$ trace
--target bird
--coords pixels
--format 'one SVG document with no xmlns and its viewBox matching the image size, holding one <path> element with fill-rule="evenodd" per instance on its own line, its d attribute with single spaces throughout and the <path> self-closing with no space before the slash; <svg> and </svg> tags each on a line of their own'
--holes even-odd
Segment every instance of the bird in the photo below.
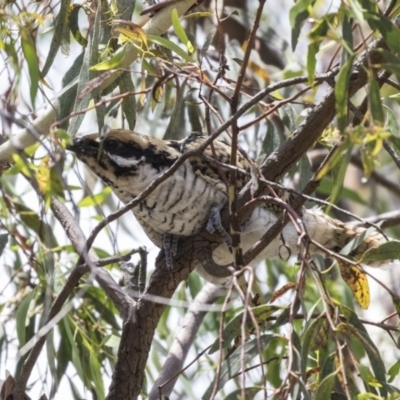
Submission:
<svg viewBox="0 0 400 400">
<path fill-rule="evenodd" d="M 229 182 L 231 149 L 229 145 L 219 140 L 214 140 L 204 151 L 189 156 L 172 175 L 162 182 L 139 204 L 132 208 L 133 213 L 145 232 L 155 245 L 165 250 L 167 267 L 172 268 L 180 237 L 195 235 L 205 229 L 223 235 L 224 241 L 213 250 L 210 262 L 214 267 L 198 268 L 198 272 L 210 282 L 223 286 L 230 282 L 231 273 L 225 267 L 233 262 L 230 237 L 220 223 L 218 214 L 228 204 L 227 182 Z M 111 129 L 102 137 L 95 133 L 75 138 L 66 148 L 75 153 L 77 158 L 85 164 L 110 188 L 123 204 L 127 204 L 136 197 L 166 171 L 184 154 L 199 147 L 207 140 L 208 136 L 199 132 L 194 132 L 182 140 L 163 140 L 122 129 Z M 299 214 L 306 232 L 309 237 L 331 252 L 338 252 L 352 240 L 366 233 L 366 228 L 349 225 L 328 216 L 319 208 L 302 209 Z M 244 252 L 257 242 L 281 216 L 283 211 L 274 204 L 265 204 L 256 207 L 248 219 L 241 227 L 241 246 Z M 282 257 L 282 253 L 297 254 L 299 234 L 292 222 L 288 222 L 282 231 L 257 257 L 252 264 L 257 264 L 261 259 Z M 256 162 L 238 150 L 237 155 L 236 188 L 239 192 L 251 179 L 251 174 L 257 166 Z M 358 259 L 368 250 L 387 242 L 388 238 L 380 232 L 376 230 L 363 237 L 347 257 Z M 310 251 L 321 253 L 321 248 L 313 245 Z M 287 202 L 289 197 L 280 190 L 279 195 Z M 387 261 L 376 261 L 370 266 L 380 266 Z"/>
</svg>

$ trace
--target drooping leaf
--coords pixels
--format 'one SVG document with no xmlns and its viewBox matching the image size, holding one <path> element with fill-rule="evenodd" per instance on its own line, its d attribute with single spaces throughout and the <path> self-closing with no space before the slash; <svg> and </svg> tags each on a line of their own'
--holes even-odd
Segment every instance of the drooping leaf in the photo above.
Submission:
<svg viewBox="0 0 400 400">
<path fill-rule="evenodd" d="M 364 253 L 360 261 L 361 262 L 367 264 L 372 261 L 400 260 L 400 241 L 394 241 L 386 242 L 377 247 L 369 249 L 368 251 Z"/>
<path fill-rule="evenodd" d="M 7 233 L 4 233 L 0 234 L 0 258 L 8 242 L 8 235 Z"/>
<path fill-rule="evenodd" d="M 294 51 L 297 45 L 298 40 L 303 22 L 309 17 L 308 7 L 315 2 L 313 0 L 299 0 L 290 10 L 289 17 L 292 30 L 291 38 L 292 40 L 292 50 Z"/>
<path fill-rule="evenodd" d="M 57 16 L 54 26 L 54 32 L 46 60 L 42 70 L 42 76 L 45 77 L 49 71 L 53 63 L 57 53 L 61 46 L 63 54 L 69 54 L 69 31 L 68 22 L 69 14 L 70 0 L 65 0 L 60 3 L 60 9 Z"/>
<path fill-rule="evenodd" d="M 91 71 L 105 71 L 118 68 L 122 63 L 124 61 L 125 55 L 125 49 L 122 50 L 117 52 L 112 56 L 112 57 L 107 60 L 101 62 L 91 67 L 90 68 Z"/>
<path fill-rule="evenodd" d="M 71 32 L 75 39 L 82 47 L 86 47 L 88 41 L 87 40 L 81 33 L 79 27 L 79 11 L 84 8 L 83 7 L 82 5 L 78 4 L 73 4 L 70 9 L 69 22 L 69 27 L 71 31 Z"/>
<path fill-rule="evenodd" d="M 317 388 L 314 399 L 317 400 L 323 400 L 332 398 L 331 395 L 332 388 L 336 378 L 337 378 L 337 372 L 335 371 L 324 377 L 318 385 Z"/>
<path fill-rule="evenodd" d="M 360 268 L 349 263 L 344 262 L 342 259 L 337 259 L 341 275 L 343 279 L 351 289 L 359 304 L 363 309 L 368 309 L 370 302 L 370 295 L 369 286 L 366 274 Z"/>
<path fill-rule="evenodd" d="M 184 29 L 180 21 L 180 19 L 178 13 L 176 9 L 173 9 L 171 15 L 171 16 L 173 27 L 177 36 L 182 43 L 186 46 L 189 55 L 194 53 L 194 49 L 193 45 L 188 38 Z"/>
<path fill-rule="evenodd" d="M 386 370 L 380 353 L 373 340 L 372 340 L 364 326 L 355 312 L 349 308 L 343 305 L 340 305 L 340 309 L 343 314 L 350 325 L 352 331 L 361 341 L 370 361 L 372 369 L 373 369 L 375 376 L 382 385 L 382 386 L 379 390 L 382 396 L 387 396 Z"/>
<path fill-rule="evenodd" d="M 223 342 L 224 348 L 229 347 L 233 339 L 241 335 L 241 329 L 245 312 L 248 313 L 249 311 L 244 310 L 237 315 L 228 323 L 223 332 Z M 257 322 L 260 324 L 263 322 L 275 312 L 281 308 L 281 307 L 270 305 L 264 305 L 253 308 L 252 311 Z M 254 330 L 254 326 L 251 317 L 247 314 L 246 323 L 246 331 L 250 332 Z M 218 337 L 209 350 L 209 354 L 213 353 L 219 349 L 220 341 Z"/>
<path fill-rule="evenodd" d="M 353 56 L 349 56 L 340 70 L 336 81 L 335 88 L 335 104 L 337 112 L 338 126 L 339 130 L 343 133 L 348 123 L 348 90 L 350 78 L 351 70 L 353 64 L 354 58 Z"/>
<path fill-rule="evenodd" d="M 222 364 L 221 369 L 220 378 L 217 384 L 219 390 L 235 375 L 237 374 L 240 369 L 242 363 L 241 359 L 242 359 L 244 353 L 244 362 L 245 364 L 254 358 L 259 356 L 258 343 L 258 339 L 256 338 L 247 342 L 242 346 L 238 347 L 232 355 Z M 269 334 L 265 334 L 267 335 L 262 335 L 259 339 L 260 343 L 263 348 L 269 344 L 269 342 L 276 336 Z M 202 397 L 203 400 L 210 399 L 214 385 L 213 381 Z"/>
<path fill-rule="evenodd" d="M 33 289 L 28 295 L 24 297 L 24 298 L 19 305 L 17 309 L 15 319 L 16 317 L 16 329 L 20 348 L 26 343 L 26 320 L 28 315 L 28 311 L 32 301 L 36 294 L 36 289 Z"/>
<path fill-rule="evenodd" d="M 382 35 L 386 42 L 393 51 L 395 53 L 400 54 L 400 43 L 399 39 L 400 35 L 400 29 L 389 19 L 381 13 L 373 12 L 368 12 L 364 14 L 367 21 L 370 26 L 373 30 L 377 30 Z"/>
<path fill-rule="evenodd" d="M 112 192 L 111 188 L 107 187 L 105 187 L 101 192 L 95 195 L 91 196 L 87 196 L 78 203 L 78 207 L 82 208 L 85 207 L 89 207 L 103 204 L 106 199 L 111 193 Z"/>
<path fill-rule="evenodd" d="M 309 45 L 307 55 L 307 68 L 308 78 L 310 85 L 314 80 L 315 74 L 317 61 L 316 57 L 319 51 L 321 43 L 324 40 L 329 28 L 329 21 L 333 16 L 328 14 L 316 22 L 314 26 L 309 33 Z"/>
<path fill-rule="evenodd" d="M 21 41 L 22 49 L 24 56 L 26 62 L 27 62 L 30 80 L 30 98 L 32 106 L 35 107 L 35 102 L 40 80 L 39 63 L 36 51 L 36 47 L 34 42 L 27 32 L 23 31 L 21 33 Z"/>
<path fill-rule="evenodd" d="M 128 123 L 129 129 L 133 131 L 135 127 L 137 110 L 136 105 L 136 98 L 133 94 L 124 98 L 122 102 L 122 108 L 126 119 Z M 123 73 L 119 79 L 119 85 L 121 93 L 135 92 L 135 87 L 131 75 L 127 73 Z"/>
<path fill-rule="evenodd" d="M 371 76 L 369 83 L 369 105 L 371 114 L 373 119 L 375 123 L 384 124 L 384 115 L 379 85 L 375 79 Z M 400 35 L 400 30 L 399 33 Z"/>
<path fill-rule="evenodd" d="M 189 55 L 178 45 L 167 39 L 159 36 L 151 35 L 147 35 L 147 39 L 153 43 L 157 44 L 168 49 L 174 53 L 178 55 L 184 60 L 188 62 L 192 62 L 193 61 L 193 57 Z"/>
</svg>

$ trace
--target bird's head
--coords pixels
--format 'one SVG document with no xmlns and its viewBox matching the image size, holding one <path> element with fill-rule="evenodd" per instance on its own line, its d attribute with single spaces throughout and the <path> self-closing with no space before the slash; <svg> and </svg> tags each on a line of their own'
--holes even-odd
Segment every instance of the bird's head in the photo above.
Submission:
<svg viewBox="0 0 400 400">
<path fill-rule="evenodd" d="M 172 147 L 166 142 L 152 138 L 127 130 L 111 130 L 104 138 L 100 139 L 98 134 L 90 134 L 74 139 L 72 144 L 66 148 L 75 153 L 78 159 L 83 162 L 108 185 L 115 188 L 121 180 L 136 178 L 146 181 L 153 176 L 170 167 L 180 155 L 179 151 Z"/>
</svg>

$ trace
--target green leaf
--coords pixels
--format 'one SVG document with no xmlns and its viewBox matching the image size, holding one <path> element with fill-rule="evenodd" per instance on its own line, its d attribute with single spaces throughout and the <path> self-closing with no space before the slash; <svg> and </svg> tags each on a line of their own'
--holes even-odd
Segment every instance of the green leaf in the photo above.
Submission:
<svg viewBox="0 0 400 400">
<path fill-rule="evenodd" d="M 63 88 L 56 103 L 57 107 L 57 119 L 60 120 L 64 118 L 71 113 L 75 104 L 76 97 L 78 85 L 78 77 L 80 72 L 82 68 L 82 64 L 84 59 L 84 53 L 81 53 L 74 61 L 72 66 L 68 70 L 65 74 L 62 80 L 62 86 Z M 64 129 L 68 129 L 68 121 L 66 120 L 60 127 Z"/>
<path fill-rule="evenodd" d="M 98 50 L 100 31 L 100 24 L 103 17 L 100 7 L 96 10 L 96 14 L 93 28 L 89 37 L 88 45 L 85 49 L 84 56 L 81 69 L 79 74 L 79 78 L 77 92 L 79 94 L 83 90 L 90 80 L 94 78 L 95 74 L 90 72 L 90 67 L 97 63 L 98 59 Z M 82 96 L 75 99 L 73 111 L 76 112 L 81 111 L 87 108 L 92 97 L 93 91 L 89 91 Z M 72 137 L 77 133 L 85 115 L 86 114 L 82 112 L 71 118 L 69 130 Z M 93 93 L 97 93 L 96 89 Z"/>
<path fill-rule="evenodd" d="M 96 398 L 99 400 L 105 400 L 103 378 L 101 368 L 101 363 L 99 359 L 99 353 L 95 352 L 93 348 L 90 348 L 90 353 L 89 364 L 91 372 L 91 386 L 96 394 Z"/>
<path fill-rule="evenodd" d="M 386 373 L 385 366 L 380 355 L 380 352 L 371 339 L 366 330 L 364 326 L 359 319 L 356 313 L 344 305 L 340 305 L 340 309 L 346 318 L 348 323 L 347 325 L 346 323 L 347 331 L 360 340 L 362 344 L 364 349 L 367 354 L 376 378 L 383 386 L 379 389 L 381 395 L 385 397 L 387 394 Z"/>
<path fill-rule="evenodd" d="M 40 79 L 39 64 L 36 52 L 36 48 L 33 40 L 25 31 L 21 31 L 21 43 L 24 56 L 27 63 L 30 79 L 30 97 L 32 106 L 34 107 Z"/>
<path fill-rule="evenodd" d="M 334 204 L 338 199 L 342 191 L 343 185 L 347 170 L 347 168 L 350 162 L 352 150 L 352 147 L 350 146 L 347 151 L 342 158 L 338 168 L 335 171 L 335 176 L 334 183 L 331 194 L 329 198 L 330 202 Z M 331 208 L 332 207 L 328 206 L 325 211 L 328 214 Z"/>
<path fill-rule="evenodd" d="M 320 46 L 322 42 L 325 38 L 327 34 L 329 27 L 329 22 L 333 16 L 332 14 L 328 14 L 318 21 L 311 30 L 309 34 L 309 39 L 310 43 L 308 48 L 307 59 L 307 66 L 308 78 L 310 85 L 314 80 L 316 68 L 316 56 L 319 50 Z"/>
<path fill-rule="evenodd" d="M 247 313 L 249 312 L 244 310 L 237 315 L 228 323 L 224 329 L 223 334 L 223 348 L 230 346 L 232 340 L 240 335 L 245 311 Z M 272 315 L 276 311 L 281 309 L 281 307 L 270 305 L 264 305 L 253 308 L 252 311 L 258 323 L 260 323 L 264 321 Z M 217 338 L 209 350 L 209 354 L 213 353 L 219 349 L 220 342 L 220 338 Z M 253 323 L 251 318 L 248 314 L 246 320 L 246 331 L 252 330 L 254 328 Z"/>
<path fill-rule="evenodd" d="M 48 223 L 41 220 L 36 212 L 30 209 L 24 205 L 14 202 L 13 205 L 15 209 L 19 215 L 23 223 L 34 232 L 38 234 L 41 241 L 49 247 L 53 248 L 57 246 L 57 241 L 54 235 L 53 229 Z"/>
<path fill-rule="evenodd" d="M 364 11 L 361 5 L 359 0 L 349 0 L 348 3 L 350 6 L 352 16 L 360 23 L 363 23 L 365 19 L 364 20 L 364 15 L 363 13 Z"/>
<path fill-rule="evenodd" d="M 335 371 L 324 377 L 320 383 L 318 384 L 314 399 L 317 400 L 323 400 L 330 399 L 331 397 L 331 393 L 333 385 L 334 382 L 337 376 L 337 372 Z"/>
<path fill-rule="evenodd" d="M 0 234 L 0 256 L 1 256 L 8 242 L 8 234 L 6 233 L 4 234 Z"/>
<path fill-rule="evenodd" d="M 348 243 L 341 249 L 340 254 L 345 255 L 347 255 L 351 253 L 354 249 L 358 248 L 365 238 L 369 237 L 372 233 L 376 231 L 376 227 L 370 227 L 363 232 L 359 235 L 357 236 Z"/>
<path fill-rule="evenodd" d="M 391 52 L 384 49 L 380 49 L 380 52 L 382 52 L 387 62 L 380 64 L 380 67 L 396 75 L 397 81 L 400 82 L 400 58 L 396 55 L 392 54 Z M 398 95 L 397 93 L 394 97 L 396 98 Z"/>
<path fill-rule="evenodd" d="M 71 136 L 70 135 L 66 130 L 62 129 L 56 129 L 51 133 L 55 136 L 65 141 L 66 144 L 72 144 L 73 141 Z"/>
<path fill-rule="evenodd" d="M 68 24 L 70 0 L 65 0 L 60 2 L 60 9 L 57 16 L 54 26 L 54 32 L 46 60 L 42 70 L 42 76 L 45 77 L 50 69 L 53 63 L 57 53 L 61 45 L 62 52 L 67 55 L 69 51 L 69 31 Z"/>
<path fill-rule="evenodd" d="M 343 133 L 347 126 L 348 118 L 348 89 L 351 71 L 351 68 L 353 64 L 354 57 L 350 56 L 344 64 L 340 70 L 337 79 L 335 87 L 335 104 L 337 112 L 338 126 L 339 130 Z"/>
<path fill-rule="evenodd" d="M 165 38 L 159 36 L 151 35 L 147 35 L 147 39 L 152 42 L 168 49 L 178 55 L 186 61 L 188 62 L 192 62 L 193 61 L 193 57 L 189 55 L 176 44 Z"/>
<path fill-rule="evenodd" d="M 258 392 L 259 393 L 262 389 L 261 390 L 259 386 L 253 386 L 255 387 L 250 387 L 244 388 L 245 399 L 254 399 Z M 242 395 L 243 391 L 242 389 L 237 389 L 225 397 L 224 396 L 224 400 L 235 400 L 242 399 Z"/>
<path fill-rule="evenodd" d="M 316 338 L 320 331 L 321 326 L 324 322 L 324 318 L 320 318 L 312 321 L 306 329 L 302 337 L 302 344 L 300 361 L 301 365 L 301 372 L 304 380 L 306 375 L 308 360 L 308 356 L 312 351 L 313 346 Z"/>
<path fill-rule="evenodd" d="M 78 207 L 86 207 L 99 205 L 103 204 L 106 199 L 111 193 L 112 191 L 110 187 L 105 187 L 101 192 L 95 195 L 91 196 L 87 196 L 78 203 Z"/>
<path fill-rule="evenodd" d="M 300 0 L 290 9 L 289 16 L 290 22 L 292 29 L 291 39 L 292 41 L 292 50 L 294 51 L 297 45 L 298 39 L 301 29 L 303 23 L 309 16 L 308 7 L 315 2 L 313 0 Z"/>
<path fill-rule="evenodd" d="M 26 321 L 29 307 L 36 293 L 36 289 L 33 289 L 21 302 L 18 307 L 16 313 L 16 326 L 17 334 L 19 342 L 19 346 L 22 347 L 26 342 Z"/>
<path fill-rule="evenodd" d="M 391 108 L 385 105 L 383 105 L 386 113 L 386 123 L 390 132 L 392 136 L 399 137 L 399 126 L 397 122 L 397 118 L 395 114 Z M 399 62 L 400 64 L 400 59 Z"/>
<path fill-rule="evenodd" d="M 122 109 L 126 119 L 128 123 L 129 129 L 133 131 L 135 127 L 137 110 L 136 103 L 136 96 L 132 94 L 124 98 L 122 102 Z M 119 79 L 119 84 L 120 92 L 123 93 L 131 92 L 132 93 L 136 90 L 130 73 L 123 73 Z"/>
<path fill-rule="evenodd" d="M 74 324 L 70 316 L 66 316 L 68 317 L 62 319 L 61 323 L 64 324 L 65 331 L 67 335 L 69 342 L 70 347 L 71 345 L 71 354 L 72 362 L 74 366 L 79 377 L 81 378 L 82 382 L 85 382 L 86 375 L 83 368 L 81 360 L 81 355 L 78 348 L 73 330 L 74 330 Z"/>
<path fill-rule="evenodd" d="M 369 249 L 363 256 L 360 262 L 367 264 L 371 261 L 400 260 L 400 241 L 391 241 L 382 244 L 378 247 Z"/>
<path fill-rule="evenodd" d="M 384 114 L 383 109 L 380 92 L 380 87 L 376 80 L 372 76 L 369 83 L 369 106 L 372 118 L 373 118 L 374 122 L 378 122 L 382 125 L 384 122 Z"/>
<path fill-rule="evenodd" d="M 400 371 L 400 361 L 396 361 L 390 368 L 388 371 L 389 378 L 388 381 L 389 383 L 393 382 L 394 379 L 399 375 Z"/>
<path fill-rule="evenodd" d="M 276 127 L 270 119 L 267 119 L 266 122 L 267 128 L 267 132 L 262 143 L 261 147 L 261 151 L 259 155 L 259 156 L 263 157 L 269 155 L 279 148 L 282 143 L 282 139 L 278 129 Z"/>
<path fill-rule="evenodd" d="M 176 140 L 183 139 L 186 135 L 185 131 L 180 128 L 185 125 L 185 120 L 186 102 L 185 100 L 184 91 L 187 85 L 187 80 L 185 79 L 182 83 L 180 91 L 176 93 L 176 99 L 169 123 L 163 137 L 163 140 Z"/>
<path fill-rule="evenodd" d="M 356 400 L 382 400 L 382 397 L 372 393 L 368 392 L 364 393 L 361 393 L 357 395 Z"/>
<path fill-rule="evenodd" d="M 242 346 L 238 347 L 232 355 L 226 360 L 222 363 L 218 384 L 218 390 L 220 390 L 234 375 L 238 373 L 241 367 L 242 363 L 246 364 L 255 357 L 259 357 L 258 341 L 257 337 L 247 342 Z M 262 348 L 266 347 L 272 339 L 276 338 L 276 336 L 269 334 L 265 335 L 262 335 L 259 339 Z M 213 389 L 215 382 L 212 382 L 202 397 L 203 400 L 210 399 Z"/>
<path fill-rule="evenodd" d="M 369 203 L 364 200 L 357 191 L 344 187 L 342 187 L 342 189 L 340 193 L 341 194 L 341 198 L 345 198 L 353 201 L 362 205 L 368 205 Z M 334 186 L 334 181 L 331 177 L 327 176 L 325 176 L 323 180 L 321 182 L 318 188 L 318 192 L 329 196 L 332 192 L 333 184 Z"/>
<path fill-rule="evenodd" d="M 87 43 L 88 43 L 87 39 L 82 35 L 79 29 L 79 11 L 84 8 L 82 5 L 78 4 L 73 4 L 72 7 L 69 18 L 69 23 L 71 32 L 75 39 L 82 47 L 86 47 Z"/>
<path fill-rule="evenodd" d="M 295 110 L 292 106 L 288 105 L 283 105 L 280 109 L 282 116 L 282 121 L 285 126 L 286 126 L 290 133 L 294 132 L 298 124 L 296 120 L 297 114 Z"/>
<path fill-rule="evenodd" d="M 373 375 L 369 367 L 365 365 L 360 364 L 358 366 L 360 373 L 360 375 L 366 386 L 368 390 L 374 390 L 371 388 L 378 387 L 382 387 L 381 383 L 377 381 L 377 380 Z"/>
<path fill-rule="evenodd" d="M 173 9 L 171 16 L 173 27 L 177 36 L 181 42 L 185 45 L 187 49 L 189 54 L 193 54 L 194 50 L 194 48 L 192 44 L 189 40 L 183 27 L 180 22 L 179 15 L 176 9 Z"/>
<path fill-rule="evenodd" d="M 371 28 L 380 32 L 386 42 L 393 51 L 395 53 L 400 54 L 400 39 L 399 41 L 400 33 L 400 29 L 389 19 L 382 14 L 370 12 L 364 14 L 367 21 Z"/>
<path fill-rule="evenodd" d="M 115 52 L 112 57 L 105 61 L 99 63 L 91 67 L 90 68 L 91 71 L 102 71 L 114 69 L 118 68 L 122 63 L 124 61 L 125 55 L 125 48 L 124 48 L 120 51 Z"/>
<path fill-rule="evenodd" d="M 117 349 L 118 349 L 121 339 L 121 338 L 115 335 L 111 335 L 107 337 L 105 342 L 104 343 L 105 346 L 111 347 Z"/>
</svg>

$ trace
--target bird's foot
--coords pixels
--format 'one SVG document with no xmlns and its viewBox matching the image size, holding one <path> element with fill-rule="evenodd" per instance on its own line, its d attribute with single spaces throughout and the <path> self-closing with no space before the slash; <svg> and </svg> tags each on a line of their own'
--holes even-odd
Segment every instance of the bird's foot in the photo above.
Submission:
<svg viewBox="0 0 400 400">
<path fill-rule="evenodd" d="M 176 256 L 177 252 L 179 236 L 173 235 L 167 233 L 163 235 L 163 249 L 164 251 L 167 268 L 172 271 L 173 265 L 173 258 Z"/>
<path fill-rule="evenodd" d="M 224 240 L 224 241 L 230 248 L 232 245 L 232 241 L 231 237 L 227 231 L 226 231 L 222 225 L 219 207 L 217 205 L 213 205 L 210 210 L 210 213 L 206 228 L 208 232 L 213 233 L 219 234 Z"/>
</svg>

